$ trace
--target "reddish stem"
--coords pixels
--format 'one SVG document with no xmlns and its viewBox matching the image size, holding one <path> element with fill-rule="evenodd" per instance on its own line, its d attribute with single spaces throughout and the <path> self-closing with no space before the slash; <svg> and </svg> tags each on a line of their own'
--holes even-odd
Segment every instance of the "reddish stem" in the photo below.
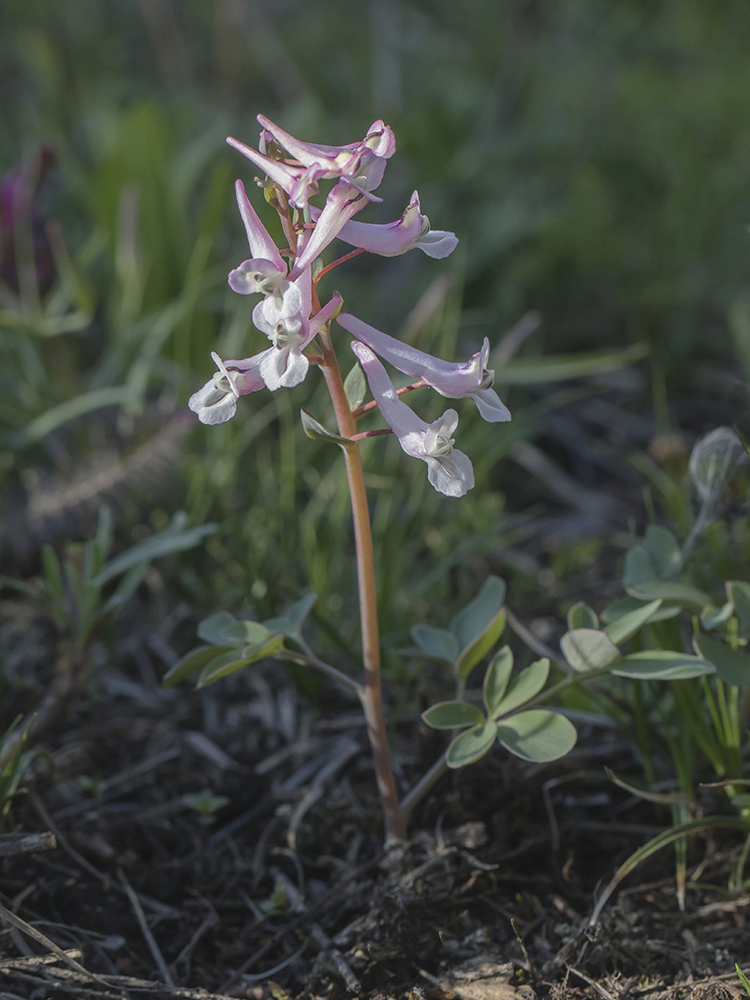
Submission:
<svg viewBox="0 0 750 1000">
<path fill-rule="evenodd" d="M 424 380 L 420 380 L 412 384 L 401 388 L 397 390 L 397 395 L 401 396 L 414 390 L 423 387 L 427 384 Z M 354 418 L 357 419 L 366 412 L 367 412 L 377 407 L 377 403 L 374 400 L 352 411 Z"/>
<path fill-rule="evenodd" d="M 314 285 L 317 285 L 318 281 L 327 273 L 341 264 L 367 251 L 361 248 L 358 248 L 353 251 L 343 256 L 332 262 L 321 270 L 314 279 Z"/>
</svg>

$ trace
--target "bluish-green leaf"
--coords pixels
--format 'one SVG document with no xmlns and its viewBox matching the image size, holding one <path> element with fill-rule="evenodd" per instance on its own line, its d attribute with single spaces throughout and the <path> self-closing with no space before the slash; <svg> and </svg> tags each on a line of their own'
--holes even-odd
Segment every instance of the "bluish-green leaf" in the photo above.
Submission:
<svg viewBox="0 0 750 1000">
<path fill-rule="evenodd" d="M 492 659 L 486 672 L 483 685 L 483 697 L 488 715 L 492 717 L 501 703 L 506 691 L 513 667 L 513 655 L 510 647 L 505 645 Z"/>
<path fill-rule="evenodd" d="M 476 637 L 459 655 L 456 661 L 454 669 L 457 677 L 466 678 L 474 667 L 488 654 L 500 637 L 505 627 L 505 609 L 501 608 L 487 626 L 485 630 Z"/>
<path fill-rule="evenodd" d="M 165 675 L 162 680 L 162 687 L 171 687 L 186 679 L 204 668 L 207 663 L 221 655 L 231 652 L 236 656 L 238 651 L 229 646 L 208 645 L 196 648 L 192 650 L 174 664 Z"/>
<path fill-rule="evenodd" d="M 570 630 L 581 628 L 599 629 L 599 620 L 597 614 L 586 603 L 581 601 L 572 605 L 567 614 L 567 621 Z"/>
<path fill-rule="evenodd" d="M 677 582 L 657 581 L 659 582 L 648 582 L 626 587 L 628 593 L 637 599 L 649 601 L 658 599 L 696 610 L 701 610 L 704 606 L 713 602 L 710 595 L 690 585 Z"/>
<path fill-rule="evenodd" d="M 361 405 L 365 397 L 367 389 L 367 384 L 364 373 L 359 363 L 355 362 L 354 366 L 347 375 L 344 384 L 344 388 L 348 403 L 352 411 L 358 409 Z"/>
<path fill-rule="evenodd" d="M 672 680 L 685 679 L 715 673 L 714 665 L 700 657 L 684 654 L 669 650 L 656 649 L 633 653 L 622 658 L 611 671 L 614 675 L 638 679 L 665 679 Z"/>
<path fill-rule="evenodd" d="M 644 624 L 651 620 L 662 604 L 661 598 L 641 606 L 620 618 L 603 629 L 605 633 L 616 646 L 624 642 L 637 632 Z"/>
<path fill-rule="evenodd" d="M 304 431 L 307 436 L 315 440 L 325 441 L 337 444 L 343 447 L 348 447 L 352 445 L 351 441 L 339 435 L 329 431 L 321 424 L 305 409 L 301 407 L 301 419 Z"/>
<path fill-rule="evenodd" d="M 311 611 L 317 600 L 317 593 L 311 592 L 306 595 L 292 605 L 286 615 L 299 629 Z"/>
<path fill-rule="evenodd" d="M 478 595 L 457 614 L 450 625 L 450 629 L 456 637 L 460 650 L 464 649 L 487 628 L 504 604 L 506 592 L 505 582 L 501 578 L 494 576 L 488 576 L 483 585 Z"/>
<path fill-rule="evenodd" d="M 625 596 L 615 600 L 608 605 L 600 615 L 603 622 L 610 624 L 625 616 L 644 607 L 648 603 L 629 596 Z M 649 618 L 652 623 L 678 616 L 681 610 L 677 605 L 666 605 L 662 603 L 661 607 Z"/>
<path fill-rule="evenodd" d="M 525 760 L 537 762 L 546 762 L 558 759 L 568 753 L 576 743 L 577 732 L 573 724 L 563 715 L 544 709 L 534 709 L 505 719 L 498 723 L 497 736 L 500 742 L 508 751 Z"/>
<path fill-rule="evenodd" d="M 675 574 L 680 568 L 682 564 L 682 556 L 680 548 L 672 532 L 660 525 L 648 525 L 644 540 L 644 546 L 659 579 L 666 579 Z"/>
<path fill-rule="evenodd" d="M 446 765 L 452 769 L 457 769 L 479 760 L 492 746 L 495 740 L 497 729 L 497 724 L 491 720 L 475 726 L 457 736 L 449 746 L 446 756 Z"/>
<path fill-rule="evenodd" d="M 740 628 L 743 632 L 750 630 L 750 584 L 744 581 L 727 581 L 726 588 L 728 599 L 733 603 L 736 615 L 738 619 Z"/>
<path fill-rule="evenodd" d="M 707 630 L 713 629 L 726 622 L 731 617 L 734 612 L 734 604 L 729 600 L 720 607 L 710 604 L 705 606 L 700 613 L 700 624 Z"/>
<path fill-rule="evenodd" d="M 525 668 L 513 679 L 505 696 L 492 714 L 494 718 L 506 715 L 525 704 L 528 700 L 536 696 L 544 687 L 548 678 L 550 666 L 550 661 L 546 658 L 542 658 Z"/>
<path fill-rule="evenodd" d="M 200 622 L 197 628 L 197 637 L 208 644 L 219 645 L 242 645 L 242 639 L 236 639 L 229 640 L 226 631 L 236 625 L 238 621 L 234 615 L 227 611 L 219 611 L 212 614 Z"/>
<path fill-rule="evenodd" d="M 479 708 L 466 702 L 458 701 L 447 701 L 434 705 L 422 714 L 422 720 L 431 728 L 441 730 L 451 730 L 481 724 L 485 721 L 485 717 Z"/>
<path fill-rule="evenodd" d="M 419 624 L 412 627 L 410 633 L 413 640 L 418 647 L 431 658 L 447 662 L 453 666 L 460 652 L 458 642 L 454 634 L 448 630 L 424 624 Z"/>
<path fill-rule="evenodd" d="M 624 588 L 640 585 L 647 582 L 653 582 L 657 580 L 657 575 L 646 548 L 641 543 L 636 543 L 627 551 L 624 562 L 623 583 Z"/>
<path fill-rule="evenodd" d="M 704 635 L 694 635 L 693 640 L 693 646 L 697 654 L 715 666 L 717 675 L 724 683 L 739 687 L 750 684 L 750 658 L 745 654 L 733 649 L 725 643 L 714 640 Z"/>
<path fill-rule="evenodd" d="M 591 671 L 603 670 L 615 661 L 621 657 L 617 648 L 605 632 L 593 629 L 581 628 L 566 633 L 560 641 L 560 646 L 567 661 L 573 670 L 583 673 Z"/>
<path fill-rule="evenodd" d="M 261 645 L 248 647 L 240 654 L 234 649 L 216 657 L 205 665 L 198 678 L 197 687 L 202 688 L 262 659 L 270 657 L 283 648 L 284 637 L 280 635 L 273 635 L 269 641 Z"/>
</svg>

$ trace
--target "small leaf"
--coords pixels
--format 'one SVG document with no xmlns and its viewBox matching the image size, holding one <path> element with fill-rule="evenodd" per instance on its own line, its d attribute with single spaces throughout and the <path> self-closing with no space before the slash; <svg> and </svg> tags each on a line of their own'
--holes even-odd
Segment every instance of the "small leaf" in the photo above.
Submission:
<svg viewBox="0 0 750 1000">
<path fill-rule="evenodd" d="M 489 717 L 493 716 L 503 700 L 513 667 L 513 653 L 506 644 L 492 659 L 485 675 L 483 686 L 483 698 Z"/>
<path fill-rule="evenodd" d="M 662 603 L 661 598 L 641 606 L 635 610 L 621 617 L 604 629 L 605 633 L 616 646 L 624 642 L 637 632 L 644 624 L 648 622 L 659 609 Z"/>
<path fill-rule="evenodd" d="M 727 581 L 726 588 L 728 599 L 733 603 L 736 615 L 738 619 L 740 628 L 743 632 L 750 629 L 750 584 L 743 581 Z"/>
<path fill-rule="evenodd" d="M 419 624 L 412 627 L 410 631 L 411 636 L 416 645 L 431 658 L 448 662 L 452 667 L 460 651 L 457 639 L 450 631 L 424 624 Z"/>
<path fill-rule="evenodd" d="M 739 687 L 750 684 L 750 658 L 746 655 L 733 649 L 725 643 L 714 640 L 704 635 L 694 635 L 693 640 L 693 646 L 697 654 L 715 666 L 717 676 L 727 684 Z"/>
<path fill-rule="evenodd" d="M 513 681 L 507 693 L 493 714 L 494 719 L 505 715 L 520 707 L 542 690 L 547 682 L 550 666 L 550 659 L 544 658 L 533 663 L 521 671 Z"/>
<path fill-rule="evenodd" d="M 351 411 L 357 410 L 361 406 L 366 394 L 367 389 L 367 385 L 364 373 L 359 363 L 355 362 L 354 366 L 348 374 L 344 382 L 344 389 Z"/>
<path fill-rule="evenodd" d="M 302 408 L 300 412 L 303 428 L 307 436 L 315 440 L 327 441 L 345 447 L 351 446 L 352 442 L 347 439 L 329 431 L 314 418 L 306 409 Z"/>
<path fill-rule="evenodd" d="M 638 679 L 660 679 L 677 680 L 715 673 L 714 665 L 700 657 L 684 654 L 669 650 L 656 649 L 628 654 L 611 670 L 614 675 Z"/>
<path fill-rule="evenodd" d="M 473 726 L 484 723 L 485 717 L 479 708 L 466 702 L 458 701 L 447 701 L 434 705 L 422 714 L 422 720 L 433 729 L 448 730 Z"/>
<path fill-rule="evenodd" d="M 268 641 L 273 633 L 266 625 L 252 620 L 238 620 L 223 631 L 227 642 L 243 645 L 259 645 Z"/>
<path fill-rule="evenodd" d="M 675 538 L 671 531 L 661 525 L 648 525 L 644 540 L 644 546 L 649 556 L 651 562 L 659 578 L 665 579 L 675 574 L 680 568 L 682 564 L 682 554 Z"/>
<path fill-rule="evenodd" d="M 585 628 L 573 630 L 565 634 L 560 641 L 560 646 L 567 661 L 573 670 L 581 673 L 604 669 L 620 657 L 619 651 L 606 633 L 598 630 Z"/>
<path fill-rule="evenodd" d="M 453 740 L 448 749 L 446 756 L 446 763 L 449 768 L 456 769 L 475 762 L 483 756 L 493 745 L 497 732 L 497 724 L 492 721 L 487 721 L 462 733 Z"/>
<path fill-rule="evenodd" d="M 292 605 L 287 613 L 287 616 L 299 629 L 311 611 L 317 600 L 317 594 L 312 592 L 303 597 Z"/>
<path fill-rule="evenodd" d="M 646 549 L 642 544 L 636 543 L 627 551 L 624 562 L 623 585 L 626 588 L 657 580 L 656 572 Z"/>
<path fill-rule="evenodd" d="M 629 596 L 625 596 L 610 603 L 601 614 L 602 621 L 609 624 L 630 613 L 644 607 L 646 602 L 641 601 Z M 658 611 L 651 616 L 650 621 L 655 622 L 665 620 L 679 615 L 681 610 L 678 606 L 662 604 Z"/>
<path fill-rule="evenodd" d="M 205 665 L 198 678 L 197 687 L 201 688 L 213 683 L 259 660 L 271 657 L 283 647 L 284 636 L 275 634 L 270 640 L 262 645 L 247 647 L 239 657 L 236 649 L 217 656 Z"/>
<path fill-rule="evenodd" d="M 732 602 L 728 601 L 720 607 L 710 604 L 705 606 L 700 613 L 700 622 L 704 629 L 711 630 L 727 621 L 731 617 L 734 612 L 734 606 Z"/>
<path fill-rule="evenodd" d="M 650 601 L 660 598 L 666 602 L 675 603 L 691 609 L 700 610 L 707 604 L 713 603 L 710 595 L 692 586 L 676 582 L 659 581 L 643 583 L 636 586 L 627 586 L 626 590 L 632 596 L 642 600 Z"/>
<path fill-rule="evenodd" d="M 450 629 L 457 638 L 460 650 L 465 649 L 480 633 L 484 632 L 489 624 L 495 617 L 504 604 L 506 591 L 506 584 L 501 578 L 494 576 L 488 576 L 483 585 L 478 595 L 457 614 L 450 625 Z"/>
<path fill-rule="evenodd" d="M 238 621 L 234 615 L 227 611 L 220 611 L 214 613 L 199 623 L 197 630 L 198 638 L 207 643 L 215 645 L 242 645 L 242 639 L 229 639 L 226 631 L 236 625 Z"/>
<path fill-rule="evenodd" d="M 179 683 L 205 667 L 207 663 L 219 656 L 232 651 L 236 657 L 236 651 L 227 645 L 223 647 L 214 645 L 202 646 L 192 650 L 173 665 L 162 679 L 162 687 L 171 687 Z"/>
<path fill-rule="evenodd" d="M 505 628 L 505 611 L 502 607 L 489 623 L 484 631 L 460 653 L 453 668 L 458 678 L 467 678 L 471 671 L 489 652 L 498 640 Z"/>
<path fill-rule="evenodd" d="M 581 628 L 598 629 L 599 625 L 599 620 L 597 614 L 588 605 L 583 602 L 577 602 L 568 610 L 567 619 L 570 630 Z"/>
<path fill-rule="evenodd" d="M 577 732 L 573 724 L 564 716 L 552 711 L 541 709 L 535 709 L 510 717 L 498 723 L 497 732 L 499 741 L 508 751 L 525 760 L 537 762 L 546 762 L 558 759 L 568 753 L 576 743 Z"/>
</svg>

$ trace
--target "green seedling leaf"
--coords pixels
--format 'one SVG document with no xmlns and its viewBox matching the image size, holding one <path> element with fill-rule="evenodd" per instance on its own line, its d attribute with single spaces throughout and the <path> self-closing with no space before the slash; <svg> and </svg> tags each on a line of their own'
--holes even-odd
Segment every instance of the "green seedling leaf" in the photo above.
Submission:
<svg viewBox="0 0 750 1000">
<path fill-rule="evenodd" d="M 580 628 L 566 633 L 560 641 L 560 647 L 567 661 L 573 670 L 582 673 L 604 669 L 620 658 L 620 654 L 616 646 L 605 632 L 587 628 Z"/>
<path fill-rule="evenodd" d="M 513 667 L 513 653 L 506 644 L 492 659 L 485 675 L 483 686 L 483 699 L 489 716 L 494 717 L 502 701 L 506 691 Z"/>
<path fill-rule="evenodd" d="M 575 745 L 577 738 L 577 732 L 573 724 L 565 717 L 555 712 L 542 709 L 537 709 L 517 714 L 498 723 L 497 734 L 499 741 L 508 751 L 525 760 L 537 762 L 546 762 L 555 760 L 567 754 Z"/>
<path fill-rule="evenodd" d="M 624 562 L 623 585 L 626 589 L 632 586 L 637 586 L 647 582 L 653 582 L 657 581 L 657 575 L 647 550 L 642 544 L 636 543 L 627 551 Z"/>
<path fill-rule="evenodd" d="M 352 411 L 356 410 L 361 406 L 366 394 L 367 389 L 367 385 L 364 373 L 359 363 L 355 361 L 355 364 L 348 374 L 344 382 L 344 388 L 347 400 Z"/>
<path fill-rule="evenodd" d="M 226 631 L 238 624 L 237 618 L 228 611 L 220 611 L 214 613 L 200 622 L 197 628 L 198 638 L 207 643 L 215 645 L 242 645 L 242 639 L 229 639 Z"/>
<path fill-rule="evenodd" d="M 453 633 L 445 629 L 435 627 L 424 624 L 419 624 L 412 627 L 410 633 L 413 640 L 420 649 L 431 658 L 447 662 L 453 666 L 460 652 L 458 641 Z"/>
<path fill-rule="evenodd" d="M 172 666 L 162 679 L 162 687 L 172 687 L 201 670 L 212 660 L 218 656 L 231 652 L 236 656 L 237 651 L 231 647 L 211 645 L 198 647 L 189 652 Z"/>
<path fill-rule="evenodd" d="M 644 860 L 660 849 L 690 834 L 717 828 L 739 829 L 746 833 L 748 829 L 747 821 L 738 817 L 724 816 L 709 816 L 703 818 L 676 825 L 661 833 L 636 850 L 618 869 L 614 876 L 602 893 L 595 906 L 589 922 L 590 926 L 595 925 L 603 908 L 620 881 Z"/>
<path fill-rule="evenodd" d="M 456 701 L 448 701 L 436 704 L 422 714 L 422 718 L 426 725 L 434 729 L 449 730 L 484 724 L 485 717 L 479 708 L 466 702 Z"/>
<path fill-rule="evenodd" d="M 204 666 L 198 678 L 197 687 L 202 688 L 262 659 L 271 657 L 283 648 L 284 637 L 280 635 L 273 635 L 269 641 L 261 645 L 248 646 L 238 658 L 238 650 L 232 650 L 215 657 Z"/>
<path fill-rule="evenodd" d="M 717 675 L 724 683 L 735 686 L 740 687 L 750 684 L 750 658 L 745 654 L 735 650 L 726 644 L 715 640 L 703 635 L 694 635 L 693 640 L 693 646 L 697 654 L 715 666 Z"/>
<path fill-rule="evenodd" d="M 450 625 L 450 630 L 456 637 L 460 650 L 466 649 L 480 634 L 484 633 L 489 625 L 497 616 L 505 601 L 506 589 L 505 583 L 501 578 L 494 576 L 488 576 L 483 585 L 478 595 L 457 614 Z"/>
<path fill-rule="evenodd" d="M 682 564 L 682 558 L 681 551 L 673 534 L 666 528 L 659 525 L 648 525 L 644 540 L 644 545 L 654 569 L 660 579 L 666 579 L 675 574 L 680 568 Z"/>
<path fill-rule="evenodd" d="M 740 967 L 738 963 L 735 963 L 735 967 L 737 975 L 746 993 L 750 998 L 750 981 Z M 740 438 L 747 452 L 748 448 L 744 438 Z M 750 457 L 750 450 L 747 455 Z"/>
<path fill-rule="evenodd" d="M 305 409 L 301 407 L 301 419 L 304 431 L 307 436 L 315 440 L 325 441 L 337 444 L 343 447 L 348 447 L 353 443 L 349 440 L 329 431 L 321 424 Z"/>
<path fill-rule="evenodd" d="M 711 630 L 726 622 L 731 617 L 734 612 L 734 606 L 732 602 L 728 601 L 719 608 L 713 605 L 707 605 L 700 611 L 700 622 L 704 629 Z"/>
<path fill-rule="evenodd" d="M 5 817 L 10 809 L 13 797 L 26 767 L 34 755 L 34 751 L 23 753 L 24 749 L 36 717 L 34 714 L 28 720 L 16 743 L 15 747 L 0 774 L 0 816 Z M 4 733 L 0 748 L 1 752 L 14 736 L 23 718 L 19 714 Z"/>
<path fill-rule="evenodd" d="M 521 671 L 511 684 L 507 693 L 493 713 L 493 718 L 504 716 L 523 705 L 541 691 L 547 682 L 550 666 L 550 659 L 544 658 L 533 663 Z"/>
<path fill-rule="evenodd" d="M 449 746 L 446 756 L 446 765 L 452 769 L 457 769 L 477 761 L 491 748 L 495 740 L 497 732 L 497 724 L 491 720 L 475 726 L 456 737 Z"/>
<path fill-rule="evenodd" d="M 750 584 L 743 581 L 727 581 L 726 588 L 728 599 L 733 603 L 735 613 L 738 619 L 740 628 L 743 632 L 750 629 Z"/>
<path fill-rule="evenodd" d="M 190 793 L 182 795 L 181 800 L 184 805 L 198 813 L 202 821 L 208 822 L 213 820 L 215 813 L 229 804 L 229 798 L 222 795 L 214 795 L 210 789 L 206 788 L 196 793 Z"/>
<path fill-rule="evenodd" d="M 625 596 L 610 603 L 603 611 L 601 617 L 603 622 L 610 624 L 625 616 L 644 607 L 646 602 L 641 601 L 629 596 Z M 661 608 L 651 616 L 650 621 L 655 622 L 665 620 L 679 615 L 681 611 L 679 606 L 661 604 Z"/>
<path fill-rule="evenodd" d="M 714 665 L 701 657 L 684 654 L 669 650 L 656 649 L 628 654 L 611 670 L 614 675 L 638 679 L 651 679 L 680 680 L 715 673 Z"/>
<path fill-rule="evenodd" d="M 664 582 L 660 581 L 642 583 L 635 586 L 627 586 L 626 590 L 632 596 L 640 600 L 651 601 L 659 598 L 666 602 L 675 603 L 684 607 L 699 611 L 706 605 L 712 603 L 712 599 L 710 595 L 692 586 L 676 582 Z"/>
<path fill-rule="evenodd" d="M 100 587 L 110 580 L 142 562 L 148 562 L 163 556 L 188 550 L 200 544 L 205 537 L 218 531 L 220 527 L 216 524 L 209 524 L 186 530 L 184 526 L 185 516 L 175 515 L 172 525 L 166 530 L 143 540 L 108 562 L 100 573 L 92 581 L 93 586 Z"/>
<path fill-rule="evenodd" d="M 603 630 L 615 646 L 624 642 L 637 632 L 643 625 L 649 621 L 662 605 L 662 599 L 657 599 L 634 610 L 618 619 Z"/>
<path fill-rule="evenodd" d="M 577 602 L 568 610 L 567 619 L 570 631 L 581 628 L 594 629 L 598 629 L 599 625 L 599 620 L 597 614 L 588 605 L 583 602 Z"/>
</svg>

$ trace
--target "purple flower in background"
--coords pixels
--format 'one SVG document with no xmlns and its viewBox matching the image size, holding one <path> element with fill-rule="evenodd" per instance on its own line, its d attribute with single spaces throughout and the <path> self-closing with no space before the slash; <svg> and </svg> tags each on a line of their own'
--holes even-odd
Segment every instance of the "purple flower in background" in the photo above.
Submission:
<svg viewBox="0 0 750 1000">
<path fill-rule="evenodd" d="M 408 455 L 421 459 L 428 465 L 428 480 L 438 492 L 451 497 L 461 497 L 474 486 L 474 474 L 470 459 L 462 452 L 454 448 L 453 434 L 458 424 L 458 416 L 455 410 L 449 409 L 437 420 L 429 425 L 419 417 L 399 398 L 384 367 L 368 347 L 354 340 L 351 346 L 367 376 L 369 387 L 383 417 L 399 441 L 402 448 Z"/>
<path fill-rule="evenodd" d="M 29 263 L 33 263 L 37 286 L 41 295 L 49 291 L 56 274 L 53 256 L 45 229 L 46 219 L 37 206 L 38 195 L 43 181 L 55 161 L 54 153 L 48 148 L 42 147 L 35 156 L 4 175 L 0 180 L 0 280 L 15 293 L 19 293 L 19 268 L 28 262 L 18 259 L 18 247 L 23 244 L 23 237 L 27 236 Z"/>
<path fill-rule="evenodd" d="M 442 395 L 449 398 L 471 397 L 476 404 L 481 416 L 489 422 L 503 422 L 511 419 L 511 414 L 492 388 L 494 380 L 494 371 L 487 369 L 490 350 L 489 339 L 485 338 L 481 351 L 475 353 L 467 363 L 450 363 L 427 354 L 379 331 L 348 313 L 340 313 L 336 321 L 351 334 L 368 345 L 375 352 L 403 373 L 422 380 Z"/>
</svg>

